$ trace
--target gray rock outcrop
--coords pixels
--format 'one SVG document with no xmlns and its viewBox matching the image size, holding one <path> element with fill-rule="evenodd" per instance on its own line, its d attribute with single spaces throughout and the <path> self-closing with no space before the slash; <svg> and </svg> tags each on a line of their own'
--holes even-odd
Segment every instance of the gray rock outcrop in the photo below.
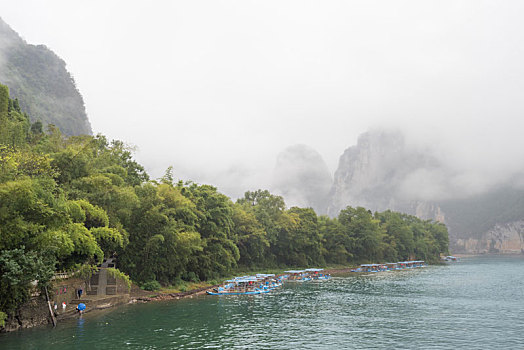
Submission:
<svg viewBox="0 0 524 350">
<path fill-rule="evenodd" d="M 374 130 L 361 135 L 356 145 L 347 149 L 340 158 L 338 167 L 334 176 L 334 182 L 330 193 L 327 213 L 331 216 L 337 216 L 339 212 L 347 206 L 362 206 L 373 211 L 396 210 L 419 216 L 423 218 L 437 218 L 444 222 L 444 216 L 438 205 L 412 197 L 408 194 L 415 191 L 407 180 L 410 175 L 422 169 L 428 171 L 439 166 L 435 158 L 406 146 L 404 135 L 397 131 L 390 131 Z"/>
<path fill-rule="evenodd" d="M 477 237 L 470 237 L 458 238 L 455 242 L 455 249 L 466 253 L 483 254 L 487 253 L 506 254 L 519 254 L 524 252 L 524 220 L 517 221 L 495 225 L 493 228 Z"/>
</svg>

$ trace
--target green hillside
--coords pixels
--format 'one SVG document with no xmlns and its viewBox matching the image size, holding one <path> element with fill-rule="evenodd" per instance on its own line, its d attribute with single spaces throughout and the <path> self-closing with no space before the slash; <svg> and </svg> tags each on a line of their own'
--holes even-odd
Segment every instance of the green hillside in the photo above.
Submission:
<svg viewBox="0 0 524 350">
<path fill-rule="evenodd" d="M 0 81 L 9 86 L 11 97 L 20 99 L 21 108 L 31 116 L 33 122 L 39 120 L 45 125 L 54 123 L 65 135 L 93 134 L 86 114 L 83 99 L 75 85 L 73 78 L 67 70 L 65 62 L 49 49 L 41 44 L 37 46 L 28 44 L 0 18 Z"/>
</svg>

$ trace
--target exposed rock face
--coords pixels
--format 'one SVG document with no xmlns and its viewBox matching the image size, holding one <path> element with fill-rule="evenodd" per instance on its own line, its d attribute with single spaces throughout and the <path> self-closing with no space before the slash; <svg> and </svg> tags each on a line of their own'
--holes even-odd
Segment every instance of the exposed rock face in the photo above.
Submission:
<svg viewBox="0 0 524 350">
<path fill-rule="evenodd" d="M 47 324 L 51 322 L 51 318 L 49 313 L 49 309 L 46 301 L 41 297 L 34 297 L 24 304 L 13 314 L 7 318 L 5 326 L 2 330 L 4 332 L 9 332 L 41 325 Z"/>
<path fill-rule="evenodd" d="M 330 216 L 337 216 L 340 210 L 348 206 L 362 206 L 375 211 L 393 210 L 415 215 L 423 219 L 432 219 L 448 224 L 451 251 L 469 253 L 524 253 L 524 190 L 507 187 L 495 188 L 488 192 L 458 199 L 452 199 L 433 201 L 426 200 L 416 194 L 427 189 L 414 179 L 419 177 L 412 174 L 428 174 L 427 188 L 432 186 L 431 173 L 445 173 L 436 158 L 412 147 L 407 147 L 403 135 L 399 132 L 372 131 L 361 135 L 356 146 L 348 148 L 340 158 L 339 166 L 335 174 L 327 211 Z"/>
<path fill-rule="evenodd" d="M 325 162 L 319 153 L 310 147 L 305 145 L 294 145 L 286 149 L 278 155 L 276 166 L 274 171 L 272 191 L 284 197 L 288 206 L 312 207 L 317 213 L 321 214 L 325 213 L 327 196 L 329 192 L 332 182 L 331 174 Z"/>
<path fill-rule="evenodd" d="M 65 62 L 49 49 L 42 45 L 29 45 L 0 18 L 0 83 L 9 86 L 11 98 L 18 98 L 23 111 L 29 114 L 33 122 L 39 120 L 44 124 L 53 124 L 59 127 L 62 132 L 68 135 L 93 134 L 87 117 L 83 99 L 76 87 L 74 80 L 65 67 Z"/>
<path fill-rule="evenodd" d="M 444 215 L 436 204 L 410 198 L 405 194 L 403 189 L 410 186 L 405 182 L 409 175 L 420 169 L 431 169 L 438 166 L 437 160 L 423 153 L 408 149 L 405 144 L 404 136 L 399 132 L 373 131 L 361 135 L 356 146 L 348 148 L 340 158 L 338 168 L 335 173 L 333 185 L 330 194 L 329 205 L 327 211 L 330 216 L 337 216 L 339 212 L 347 206 L 362 206 L 375 211 L 383 211 L 388 209 L 400 211 L 426 218 L 438 219 L 444 222 Z"/>
<path fill-rule="evenodd" d="M 469 253 L 487 253 L 510 254 L 519 254 L 524 252 L 524 220 L 519 220 L 519 221 L 502 224 L 498 224 L 490 230 L 481 235 L 480 237 L 458 238 L 455 243 L 455 247 L 457 251 L 461 251 Z"/>
</svg>

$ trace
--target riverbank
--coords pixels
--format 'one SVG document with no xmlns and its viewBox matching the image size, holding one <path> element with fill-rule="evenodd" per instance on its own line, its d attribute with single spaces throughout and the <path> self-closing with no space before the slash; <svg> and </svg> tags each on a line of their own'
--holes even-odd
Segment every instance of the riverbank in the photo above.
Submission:
<svg viewBox="0 0 524 350">
<path fill-rule="evenodd" d="M 146 302 L 167 300 L 178 299 L 190 297 L 197 295 L 205 294 L 207 290 L 218 287 L 220 285 L 212 285 L 210 286 L 202 287 L 195 289 L 190 290 L 183 292 L 170 293 L 166 292 L 161 292 L 154 294 L 149 293 L 151 296 L 137 296 L 131 299 L 129 303 L 142 302 Z"/>
<path fill-rule="evenodd" d="M 129 294 L 123 294 L 115 296 L 99 297 L 93 297 L 87 296 L 81 299 L 75 299 L 67 303 L 67 309 L 62 312 L 59 310 L 55 315 L 58 322 L 79 317 L 79 315 L 75 308 L 77 304 L 81 302 L 85 303 L 87 307 L 84 313 L 103 312 L 110 310 L 123 305 L 139 303 L 146 303 L 158 301 L 175 300 L 194 297 L 205 294 L 207 290 L 215 288 L 219 286 L 215 281 L 211 281 L 213 284 L 205 282 L 184 285 L 183 288 L 194 286 L 199 287 L 181 291 L 175 291 L 179 288 L 174 287 L 170 287 L 157 291 L 148 291 L 141 289 L 136 285 L 133 285 Z M 19 312 L 11 326 L 6 325 L 2 332 L 11 332 L 24 329 L 42 326 L 46 326 L 52 323 L 46 301 L 41 298 L 34 298 L 26 306 L 22 308 L 23 312 Z M 323 271 L 334 276 L 349 274 L 353 267 L 332 267 Z M 265 270 L 262 272 L 280 274 L 284 272 L 283 270 Z M 254 274 L 261 271 L 252 272 L 238 271 L 237 274 Z M 223 277 L 224 281 L 229 277 Z"/>
<path fill-rule="evenodd" d="M 167 300 L 176 300 L 184 298 L 191 298 L 194 296 L 205 294 L 207 290 L 210 290 L 217 287 L 221 284 L 214 284 L 212 285 L 206 286 L 193 289 L 182 292 L 163 292 L 161 291 L 153 293 L 154 292 L 147 292 L 142 290 L 140 293 L 142 295 L 133 295 L 129 303 L 142 302 L 160 301 Z M 336 276 L 337 275 L 343 275 L 351 272 L 354 267 L 344 267 L 342 268 L 328 268 L 323 271 L 325 273 Z M 277 271 L 276 274 L 282 274 L 284 271 Z M 257 274 L 254 272 L 250 272 L 249 274 Z"/>
</svg>

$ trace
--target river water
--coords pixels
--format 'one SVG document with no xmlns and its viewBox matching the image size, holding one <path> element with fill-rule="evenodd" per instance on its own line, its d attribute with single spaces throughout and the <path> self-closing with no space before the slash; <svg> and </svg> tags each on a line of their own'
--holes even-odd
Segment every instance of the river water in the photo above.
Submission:
<svg viewBox="0 0 524 350">
<path fill-rule="evenodd" d="M 86 314 L 80 319 L 62 322 L 55 328 L 45 327 L 0 335 L 0 349 L 188 349 L 207 348 L 230 349 L 409 349 L 524 349 L 524 257 L 487 256 L 464 258 L 459 263 L 402 271 L 335 277 L 325 282 L 288 283 L 281 289 L 265 295 L 249 296 L 201 296 L 188 299 L 126 306 L 102 313 Z"/>
</svg>

